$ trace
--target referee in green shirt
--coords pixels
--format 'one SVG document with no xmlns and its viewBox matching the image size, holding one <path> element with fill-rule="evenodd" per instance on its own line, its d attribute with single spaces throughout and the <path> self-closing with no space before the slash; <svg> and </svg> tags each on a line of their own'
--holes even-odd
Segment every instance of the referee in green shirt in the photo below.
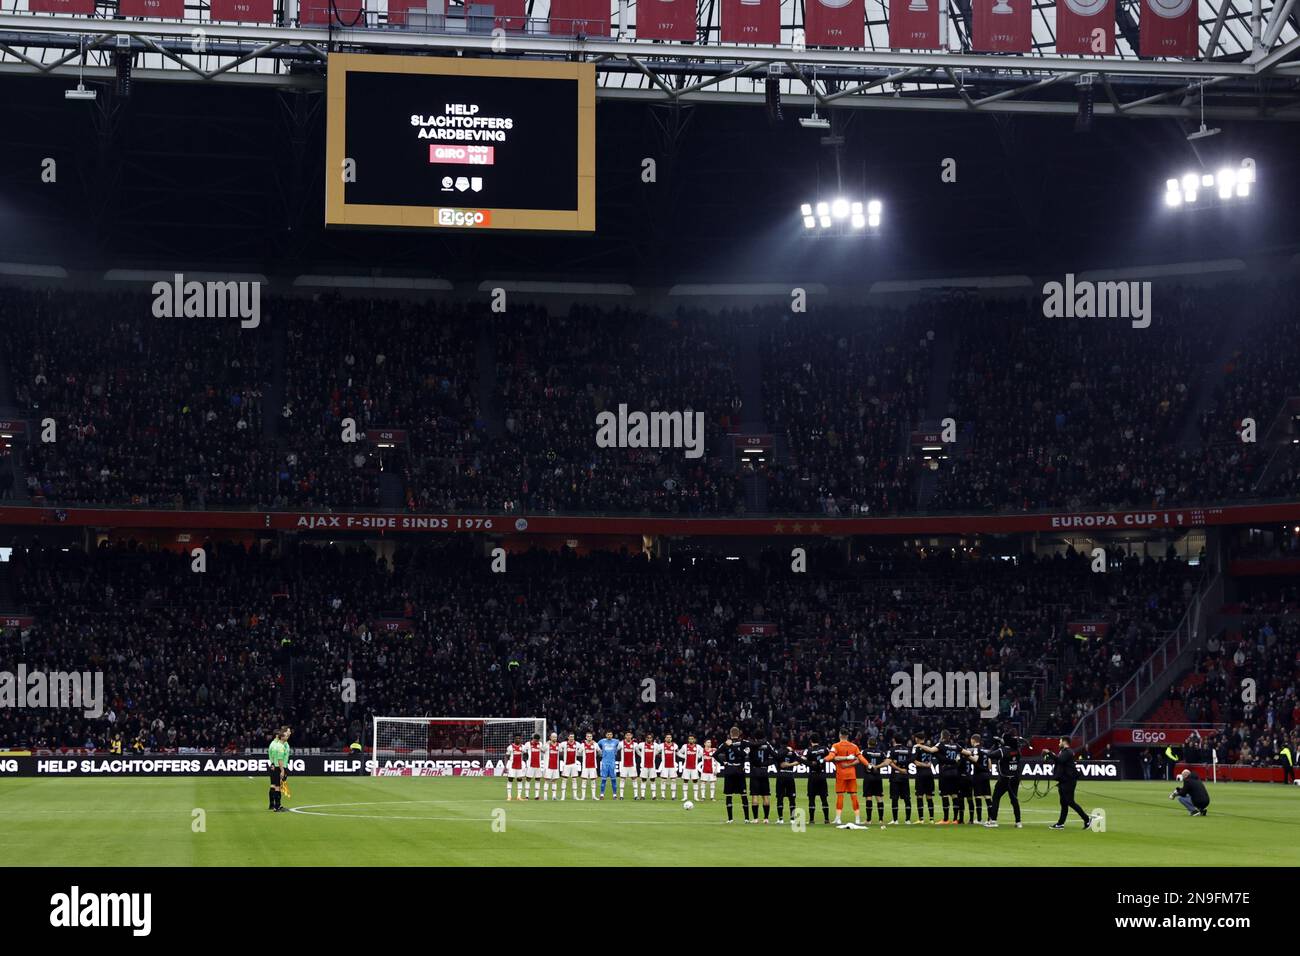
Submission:
<svg viewBox="0 0 1300 956">
<path fill-rule="evenodd" d="M 268 751 L 270 770 L 269 810 L 277 812 L 286 812 L 281 803 L 281 786 L 287 774 L 287 766 L 291 751 L 288 741 L 292 730 L 287 726 L 282 726 L 269 744 Z"/>
</svg>

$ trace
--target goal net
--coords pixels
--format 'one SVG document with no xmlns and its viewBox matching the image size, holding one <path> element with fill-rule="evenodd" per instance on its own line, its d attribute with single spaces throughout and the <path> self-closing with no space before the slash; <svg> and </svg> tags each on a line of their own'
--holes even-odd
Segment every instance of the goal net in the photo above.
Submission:
<svg viewBox="0 0 1300 956">
<path fill-rule="evenodd" d="M 536 733 L 544 741 L 548 735 L 545 718 L 399 717 L 374 717 L 373 738 L 374 775 L 454 776 L 495 775 L 505 756 L 506 749 L 516 735 L 526 742 Z"/>
</svg>

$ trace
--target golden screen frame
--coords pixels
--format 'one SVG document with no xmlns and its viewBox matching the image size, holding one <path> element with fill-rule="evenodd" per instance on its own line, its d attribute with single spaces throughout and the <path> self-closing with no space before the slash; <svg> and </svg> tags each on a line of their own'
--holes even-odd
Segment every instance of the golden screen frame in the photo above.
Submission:
<svg viewBox="0 0 1300 956">
<path fill-rule="evenodd" d="M 326 226 L 438 229 L 467 232 L 487 230 L 594 232 L 595 224 L 595 66 L 589 63 L 529 62 L 499 60 L 333 53 L 328 56 L 326 171 Z M 346 202 L 343 175 L 346 145 L 347 75 L 353 72 L 367 72 L 559 79 L 572 79 L 578 82 L 577 210 L 542 210 L 481 207 L 491 211 L 489 224 L 470 229 L 437 224 L 438 209 L 464 207 L 357 204 Z"/>
</svg>

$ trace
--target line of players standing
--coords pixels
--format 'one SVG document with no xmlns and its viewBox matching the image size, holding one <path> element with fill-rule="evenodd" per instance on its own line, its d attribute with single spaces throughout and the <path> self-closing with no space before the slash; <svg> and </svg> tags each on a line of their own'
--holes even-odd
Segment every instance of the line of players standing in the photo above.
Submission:
<svg viewBox="0 0 1300 956">
<path fill-rule="evenodd" d="M 612 799 L 625 799 L 629 789 L 635 799 L 677 799 L 677 783 L 681 780 L 681 800 L 703 800 L 706 792 L 716 801 L 717 768 L 711 739 L 700 745 L 692 734 L 683 745 L 675 743 L 670 733 L 658 742 L 652 733 L 637 742 L 630 731 L 617 741 L 610 730 L 599 741 L 589 732 L 580 743 L 572 733 L 562 742 L 554 732 L 544 742 L 538 734 L 525 743 L 517 734 L 505 752 L 507 800 L 526 800 L 530 789 L 534 800 L 566 799 L 571 789 L 576 800 L 585 800 L 588 782 L 592 799 L 603 800 L 608 787 Z M 620 779 L 623 783 L 623 793 L 619 792 Z"/>
<path fill-rule="evenodd" d="M 896 733 L 887 747 L 875 739 L 861 752 L 842 731 L 840 744 L 825 746 L 814 733 L 805 749 L 771 744 L 760 735 L 744 740 L 738 728 L 732 728 L 728 740 L 715 750 L 711 739 L 700 745 L 693 734 L 680 746 L 669 733 L 659 742 L 652 733 L 637 742 L 630 731 L 617 741 L 611 731 L 598 741 L 588 732 L 580 743 L 572 733 L 562 742 L 554 732 L 543 742 L 538 734 L 526 743 L 517 735 L 506 751 L 507 800 L 526 800 L 531 785 L 533 799 L 565 799 L 571 789 L 576 800 L 585 800 L 588 781 L 593 800 L 603 799 L 608 785 L 612 799 L 625 799 L 630 788 L 634 799 L 676 799 L 679 778 L 682 800 L 716 799 L 716 778 L 722 775 L 729 823 L 734 819 L 733 798 L 739 794 L 746 822 L 758 823 L 760 803 L 764 824 L 771 819 L 771 767 L 776 769 L 777 823 L 784 823 L 786 804 L 793 816 L 797 801 L 795 781 L 799 768 L 806 767 L 809 823 L 815 822 L 816 803 L 820 800 L 824 823 L 829 823 L 827 765 L 833 766 L 837 792 L 836 823 L 842 822 L 843 797 L 850 794 L 857 824 L 861 822 L 856 776 L 858 764 L 864 765 L 862 795 L 866 803 L 866 822 L 885 822 L 884 785 L 888 781 L 893 826 L 898 824 L 901 803 L 905 823 L 962 824 L 967 822 L 996 827 L 1001 796 L 1009 797 L 1017 827 L 1022 826 L 1018 792 L 1022 764 L 1020 753 L 1022 741 L 1009 731 L 994 740 L 995 747 L 984 748 L 980 734 L 971 735 L 967 744 L 958 743 L 946 729 L 933 746 L 925 733 L 915 733 L 909 742 Z M 936 820 L 936 781 L 942 817 Z M 912 821 L 914 790 L 917 820 Z"/>
<path fill-rule="evenodd" d="M 925 733 L 914 734 L 910 741 L 895 734 L 887 747 L 872 739 L 864 752 L 848 741 L 848 731 L 841 731 L 839 743 L 827 747 L 813 734 L 806 749 L 798 751 L 792 744 L 778 747 L 759 737 L 743 740 L 739 728 L 732 728 L 728 739 L 717 751 L 730 823 L 734 818 L 732 798 L 739 795 L 746 822 L 758 823 L 760 801 L 765 824 L 770 818 L 769 766 L 776 766 L 778 823 L 784 823 L 785 803 L 793 816 L 796 804 L 795 774 L 800 764 L 807 767 L 808 822 L 815 822 L 817 803 L 821 803 L 823 822 L 829 823 L 827 763 L 833 765 L 836 784 L 836 825 L 842 824 L 844 796 L 850 796 L 858 826 L 862 824 L 857 789 L 857 766 L 864 765 L 862 793 L 866 803 L 866 820 L 872 822 L 873 808 L 882 825 L 885 821 L 884 784 L 888 781 L 893 825 L 898 825 L 901 802 L 906 823 L 962 824 L 967 822 L 996 827 L 999 803 L 1004 795 L 1010 799 L 1017 827 L 1022 826 L 1018 790 L 1023 765 L 1020 753 L 1022 741 L 1010 731 L 995 739 L 993 748 L 984 748 L 980 734 L 971 734 L 968 744 L 959 743 L 946 729 L 933 746 Z M 936 781 L 943 818 L 936 820 L 935 799 Z M 912 821 L 914 789 L 917 820 Z"/>
</svg>

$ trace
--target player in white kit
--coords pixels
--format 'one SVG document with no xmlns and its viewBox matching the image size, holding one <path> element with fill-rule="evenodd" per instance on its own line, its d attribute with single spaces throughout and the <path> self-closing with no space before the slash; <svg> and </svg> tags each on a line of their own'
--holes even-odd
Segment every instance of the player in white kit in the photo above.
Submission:
<svg viewBox="0 0 1300 956">
<path fill-rule="evenodd" d="M 714 756 L 716 750 L 711 739 L 706 739 L 702 748 L 701 763 L 701 795 L 707 784 L 710 800 L 716 802 L 717 765 L 715 761 Z"/>
<path fill-rule="evenodd" d="M 678 772 L 678 746 L 673 742 L 671 734 L 666 733 L 660 749 L 662 757 L 659 772 L 660 788 L 667 800 L 671 791 L 671 799 L 676 799 Z M 685 785 L 683 785 L 683 794 L 685 791 Z"/>
<path fill-rule="evenodd" d="M 521 741 L 521 737 L 517 734 L 511 743 L 506 749 L 506 756 L 505 760 L 507 783 L 507 803 L 513 799 L 512 794 L 513 785 L 517 782 L 519 793 L 518 800 L 526 799 L 525 793 L 526 785 L 526 757 L 525 748 Z"/>
<path fill-rule="evenodd" d="M 525 745 L 525 749 L 527 757 L 527 775 L 532 785 L 533 800 L 540 800 L 543 774 L 542 756 L 544 748 L 539 735 L 535 734 L 529 743 Z"/>
<path fill-rule="evenodd" d="M 597 799 L 597 782 L 600 759 L 600 754 L 593 735 L 589 732 L 580 746 L 581 779 L 577 786 L 577 799 L 585 799 L 584 781 L 590 780 L 591 795 L 593 799 Z"/>
<path fill-rule="evenodd" d="M 544 800 L 558 799 L 557 788 L 560 775 L 560 753 L 557 733 L 551 733 L 544 749 L 543 781 L 542 785 Z"/>
<path fill-rule="evenodd" d="M 678 754 L 681 763 L 682 793 L 683 800 L 692 799 L 697 801 L 701 799 L 700 769 L 703 756 L 703 748 L 697 743 L 694 735 L 690 735 L 685 745 L 681 747 Z M 693 792 L 688 796 L 688 790 Z"/>
<path fill-rule="evenodd" d="M 574 791 L 575 799 L 580 799 L 581 793 L 581 788 L 578 776 L 579 772 L 579 747 L 574 734 L 569 734 L 565 740 L 559 744 L 560 763 L 561 767 L 560 796 L 561 801 L 565 799 L 570 788 Z"/>
<path fill-rule="evenodd" d="M 620 743 L 618 751 L 619 777 L 631 781 L 619 789 L 618 799 L 626 799 L 627 791 L 635 785 L 637 773 L 636 762 L 637 748 L 641 745 L 634 743 L 632 734 L 629 730 Z"/>
<path fill-rule="evenodd" d="M 661 746 L 655 742 L 653 733 L 647 734 L 644 742 L 637 744 L 637 753 L 640 759 L 640 774 L 637 782 L 639 799 L 645 800 L 647 791 L 652 794 L 652 799 L 657 799 L 656 785 L 657 767 L 657 756 L 660 752 Z"/>
</svg>

